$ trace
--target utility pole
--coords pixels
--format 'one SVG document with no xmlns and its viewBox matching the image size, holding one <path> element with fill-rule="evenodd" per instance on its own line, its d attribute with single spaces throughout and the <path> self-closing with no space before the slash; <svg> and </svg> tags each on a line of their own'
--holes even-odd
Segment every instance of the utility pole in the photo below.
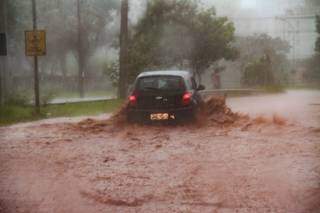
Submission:
<svg viewBox="0 0 320 213">
<path fill-rule="evenodd" d="M 83 45 L 83 41 L 82 36 L 83 30 L 81 16 L 81 0 L 77 0 L 77 12 L 78 30 L 78 90 L 81 98 L 85 97 L 84 96 L 84 60 Z"/>
<path fill-rule="evenodd" d="M 127 94 L 128 68 L 128 11 L 129 9 L 128 0 L 122 0 L 121 5 L 121 21 L 120 42 L 120 69 L 119 90 L 119 97 L 121 98 L 125 98 Z"/>
<path fill-rule="evenodd" d="M 7 0 L 2 0 L 0 3 L 0 33 L 2 33 L 0 40 L 1 44 L 0 45 L 1 45 L 0 50 L 1 48 L 0 55 L 0 106 L 4 104 L 7 94 L 7 85 L 6 81 L 7 75 L 7 48 L 7 21 Z"/>
<path fill-rule="evenodd" d="M 284 40 L 287 40 L 287 35 L 288 35 L 292 42 L 292 56 L 294 70 L 296 67 L 296 59 L 297 40 L 297 36 L 299 36 L 299 29 L 290 22 L 290 19 L 295 19 L 300 17 L 296 17 L 292 16 L 294 17 L 274 17 L 278 20 L 282 21 L 284 24 L 283 26 Z M 287 26 L 292 30 L 287 30 L 286 27 Z"/>
<path fill-rule="evenodd" d="M 40 114 L 40 99 L 39 82 L 39 75 L 38 62 L 38 58 L 37 54 L 35 54 L 34 59 L 34 85 L 35 103 L 35 107 L 36 113 Z M 37 29 L 37 17 L 36 4 L 36 0 L 32 0 L 32 5 L 33 23 L 33 31 L 35 32 Z"/>
</svg>

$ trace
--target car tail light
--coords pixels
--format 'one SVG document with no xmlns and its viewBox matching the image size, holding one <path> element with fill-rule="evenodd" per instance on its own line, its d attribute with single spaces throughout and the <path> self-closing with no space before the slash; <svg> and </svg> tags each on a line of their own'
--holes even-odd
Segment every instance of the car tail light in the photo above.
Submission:
<svg viewBox="0 0 320 213">
<path fill-rule="evenodd" d="M 183 95 L 182 100 L 182 105 L 185 105 L 183 106 L 188 105 L 189 105 L 191 101 L 192 94 L 189 92 L 187 92 Z"/>
<path fill-rule="evenodd" d="M 129 101 L 129 105 L 132 106 L 136 106 L 137 104 L 137 95 L 134 91 L 134 93 L 131 93 L 133 94 L 128 97 Z"/>
</svg>

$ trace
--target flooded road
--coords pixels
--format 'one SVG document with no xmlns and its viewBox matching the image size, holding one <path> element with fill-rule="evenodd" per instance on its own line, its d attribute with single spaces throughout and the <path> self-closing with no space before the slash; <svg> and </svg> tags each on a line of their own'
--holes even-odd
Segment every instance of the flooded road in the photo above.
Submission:
<svg viewBox="0 0 320 213">
<path fill-rule="evenodd" d="M 292 122 L 302 124 L 305 126 L 314 127 L 320 127 L 320 92 L 316 90 L 312 91 L 304 90 L 296 90 L 294 91 L 288 91 L 284 93 L 273 95 L 268 95 L 254 96 L 234 98 L 227 99 L 228 105 L 235 111 L 246 113 L 252 116 L 257 116 L 262 115 L 271 116 L 275 114 L 279 115 L 287 119 Z"/>
<path fill-rule="evenodd" d="M 232 125 L 180 126 L 136 126 L 128 125 L 113 127 L 98 122 L 94 129 L 83 127 L 76 123 L 85 118 L 63 119 L 55 119 L 0 128 L 0 212 L 49 213 L 152 212 L 204 212 L 239 213 L 279 212 L 302 213 L 307 212 L 316 213 L 320 211 L 320 91 L 290 91 L 283 94 L 231 98 L 226 101 L 233 111 L 249 114 L 250 120 L 240 121 Z M 101 120 L 109 115 L 103 115 L 95 118 Z"/>
</svg>

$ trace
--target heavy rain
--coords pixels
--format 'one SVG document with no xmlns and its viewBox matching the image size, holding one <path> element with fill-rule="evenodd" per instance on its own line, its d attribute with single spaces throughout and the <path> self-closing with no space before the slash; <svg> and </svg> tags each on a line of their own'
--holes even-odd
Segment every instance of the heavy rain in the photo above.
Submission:
<svg viewBox="0 0 320 213">
<path fill-rule="evenodd" d="M 279 213 L 320 213 L 320 0 L 67 0 L 0 0 L 0 213 L 49 213 L 156 212 Z"/>
</svg>

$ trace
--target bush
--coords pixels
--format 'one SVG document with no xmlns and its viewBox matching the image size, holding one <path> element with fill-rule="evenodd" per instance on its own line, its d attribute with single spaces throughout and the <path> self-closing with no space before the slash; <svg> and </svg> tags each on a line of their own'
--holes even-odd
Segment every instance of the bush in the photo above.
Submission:
<svg viewBox="0 0 320 213">
<path fill-rule="evenodd" d="M 51 100 L 54 100 L 52 99 L 56 96 L 56 92 L 52 90 L 48 89 L 45 89 L 41 92 L 40 97 L 40 104 L 43 106 L 45 106 L 49 104 Z"/>
<path fill-rule="evenodd" d="M 253 87 L 260 86 L 275 85 L 274 75 L 272 70 L 272 66 L 270 60 L 267 56 L 266 56 L 252 63 L 250 63 L 246 66 L 242 77 L 242 81 L 244 85 L 249 86 L 255 86 Z"/>
</svg>

